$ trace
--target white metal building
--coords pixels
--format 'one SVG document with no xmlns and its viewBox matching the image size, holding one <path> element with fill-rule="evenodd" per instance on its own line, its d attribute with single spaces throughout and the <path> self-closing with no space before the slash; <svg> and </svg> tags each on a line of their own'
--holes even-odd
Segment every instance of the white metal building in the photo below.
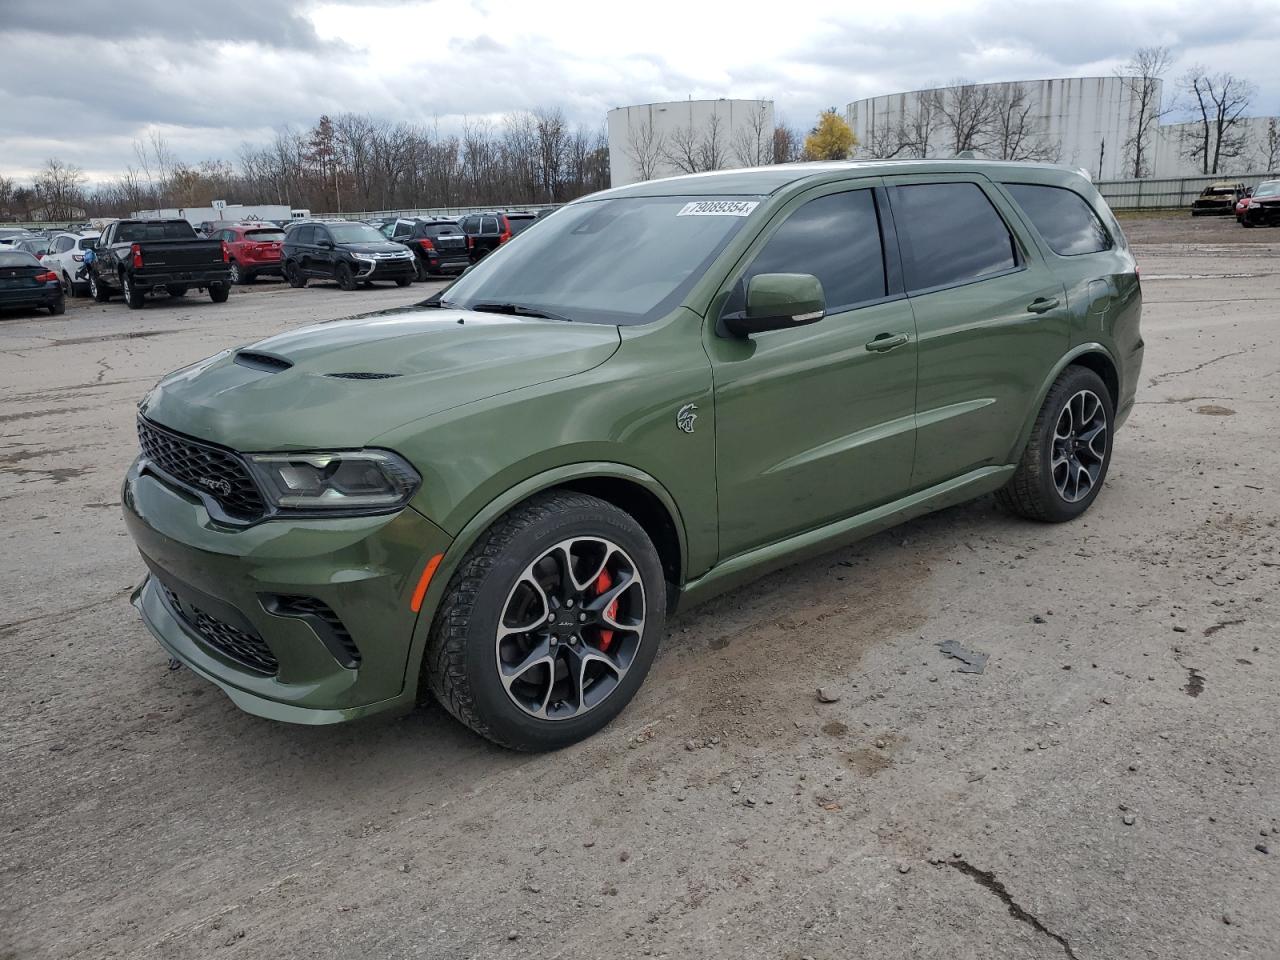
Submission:
<svg viewBox="0 0 1280 960">
<path fill-rule="evenodd" d="M 718 99 L 663 102 L 616 108 L 608 113 L 607 122 L 612 186 L 620 186 L 638 181 L 710 169 L 725 169 L 771 163 L 774 122 L 773 102 L 765 100 L 738 100 Z"/>
<path fill-rule="evenodd" d="M 1128 179 L 1133 173 L 1131 158 L 1126 164 L 1126 145 L 1136 129 L 1139 106 L 1130 85 L 1118 77 L 1081 77 L 971 85 L 977 90 L 1003 97 L 1020 88 L 1030 108 L 1029 125 L 1058 150 L 1058 162 L 1088 169 L 1096 180 Z M 917 116 L 922 104 L 941 91 L 935 89 L 885 95 L 851 102 L 847 107 L 847 118 L 864 151 L 903 123 Z M 1179 124 L 1154 124 L 1146 144 L 1148 175 L 1154 177 L 1194 176 L 1202 172 L 1197 162 L 1186 157 L 1182 136 L 1197 125 Z M 1269 117 L 1259 117 L 1248 120 L 1249 145 L 1244 155 L 1230 166 L 1239 171 L 1259 169 L 1256 155 L 1264 140 Z M 935 131 L 928 153 L 929 157 L 951 156 L 945 130 Z M 1157 81 L 1156 107 L 1160 105 L 1163 93 L 1161 81 Z"/>
</svg>

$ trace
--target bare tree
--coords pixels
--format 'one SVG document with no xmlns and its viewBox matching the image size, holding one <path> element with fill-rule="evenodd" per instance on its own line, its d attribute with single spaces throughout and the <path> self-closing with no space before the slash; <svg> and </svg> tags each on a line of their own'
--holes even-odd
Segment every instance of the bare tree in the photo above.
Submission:
<svg viewBox="0 0 1280 960">
<path fill-rule="evenodd" d="M 911 145 L 905 131 L 904 126 L 901 122 L 897 124 L 873 125 L 867 140 L 861 147 L 860 153 L 865 156 L 877 159 L 892 159 L 909 152 Z"/>
<path fill-rule="evenodd" d="M 700 135 L 691 117 L 687 125 L 673 129 L 666 137 L 662 158 L 682 173 L 690 174 L 699 172 L 701 155 L 700 146 Z"/>
<path fill-rule="evenodd" d="M 930 92 L 932 114 L 936 115 L 937 127 L 945 136 L 949 148 L 955 155 L 965 151 L 982 149 L 997 108 L 996 99 L 991 85 L 977 85 L 962 79 L 957 79 L 948 85 Z"/>
<path fill-rule="evenodd" d="M 34 179 L 33 186 L 45 212 L 43 220 L 65 220 L 80 216 L 83 202 L 83 186 L 86 179 L 81 169 L 73 164 L 67 164 L 57 158 L 50 158 Z"/>
<path fill-rule="evenodd" d="M 654 124 L 651 112 L 647 114 L 638 124 L 628 126 L 628 139 L 625 153 L 635 166 L 639 179 L 644 180 L 653 179 L 667 150 L 667 138 Z"/>
<path fill-rule="evenodd" d="M 11 213 L 14 200 L 15 184 L 13 180 L 0 175 L 0 216 Z"/>
<path fill-rule="evenodd" d="M 770 123 L 768 104 L 764 101 L 757 101 L 749 110 L 746 118 L 733 137 L 732 151 L 735 161 L 742 166 L 758 166 L 778 162 L 773 159 L 773 137 L 774 129 Z"/>
<path fill-rule="evenodd" d="M 1244 114 L 1250 104 L 1255 91 L 1253 84 L 1228 72 L 1209 74 L 1200 64 L 1190 68 L 1182 77 L 1182 85 L 1191 100 L 1193 109 L 1197 116 L 1198 129 L 1184 141 L 1184 156 L 1200 163 L 1202 172 L 1207 175 L 1218 175 L 1224 162 L 1239 157 L 1246 149 L 1248 132 Z"/>
<path fill-rule="evenodd" d="M 991 118 L 983 146 L 986 152 L 997 159 L 1021 161 L 1058 161 L 1061 153 L 1060 147 L 1049 138 L 1042 122 L 1035 102 L 1021 83 L 1008 83 L 992 99 Z"/>
<path fill-rule="evenodd" d="M 714 106 L 704 128 L 697 148 L 698 160 L 701 170 L 706 171 L 720 170 L 724 167 L 727 159 L 726 152 L 726 138 L 722 125 L 722 119 Z"/>
<path fill-rule="evenodd" d="M 800 159 L 802 151 L 802 139 L 799 133 L 793 128 L 785 124 L 780 124 L 774 127 L 771 146 L 772 158 L 772 163 L 776 164 L 796 162 Z"/>
<path fill-rule="evenodd" d="M 568 127 L 562 110 L 557 107 L 552 109 L 540 108 L 533 112 L 537 142 L 537 157 L 541 191 L 546 201 L 553 202 L 557 197 L 561 181 L 568 136 Z"/>
<path fill-rule="evenodd" d="M 1280 122 L 1273 116 L 1268 121 L 1258 148 L 1258 156 L 1262 171 L 1266 173 L 1273 173 L 1280 169 Z"/>
<path fill-rule="evenodd" d="M 1167 111 L 1161 104 L 1162 75 L 1168 70 L 1173 58 L 1171 50 L 1165 46 L 1143 47 L 1134 52 L 1124 69 L 1117 75 L 1130 98 L 1132 122 L 1130 133 L 1124 144 L 1126 164 L 1134 178 L 1146 177 L 1150 174 L 1149 141 L 1151 134 Z"/>
<path fill-rule="evenodd" d="M 941 127 L 941 115 L 937 108 L 937 97 L 931 94 L 917 95 L 914 109 L 904 116 L 894 135 L 903 145 L 903 152 L 905 156 L 918 159 L 928 158 L 936 145 L 935 141 Z"/>
</svg>

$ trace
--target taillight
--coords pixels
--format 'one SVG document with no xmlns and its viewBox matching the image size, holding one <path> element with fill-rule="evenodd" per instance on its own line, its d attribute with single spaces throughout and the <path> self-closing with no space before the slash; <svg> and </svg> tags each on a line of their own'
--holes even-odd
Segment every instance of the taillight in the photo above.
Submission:
<svg viewBox="0 0 1280 960">
<path fill-rule="evenodd" d="M 466 244 L 468 249 L 474 249 L 474 235 L 467 235 L 466 240 Z"/>
<path fill-rule="evenodd" d="M 131 245 L 132 268 L 137 269 L 143 267 L 143 255 L 139 244 L 135 243 Z"/>
<path fill-rule="evenodd" d="M 77 262 L 81 262 L 84 260 L 84 256 L 81 254 L 73 254 L 73 261 Z"/>
<path fill-rule="evenodd" d="M 423 250 L 429 252 L 434 252 L 435 248 L 432 242 L 429 238 L 423 238 L 418 241 Z"/>
<path fill-rule="evenodd" d="M 509 223 L 504 217 L 503 224 L 504 229 L 499 238 L 499 245 L 506 243 L 513 237 Z"/>
<path fill-rule="evenodd" d="M 229 262 L 230 258 L 230 250 L 226 241 L 222 241 L 221 247 L 222 253 L 222 258 L 224 263 Z"/>
<path fill-rule="evenodd" d="M 59 278 L 55 272 L 47 271 L 37 275 L 33 278 L 38 282 L 57 282 Z"/>
</svg>

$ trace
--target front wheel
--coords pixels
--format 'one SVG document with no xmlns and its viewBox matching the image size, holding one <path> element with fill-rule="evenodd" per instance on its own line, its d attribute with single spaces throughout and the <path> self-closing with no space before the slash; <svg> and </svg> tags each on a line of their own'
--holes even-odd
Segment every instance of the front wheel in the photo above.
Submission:
<svg viewBox="0 0 1280 960">
<path fill-rule="evenodd" d="M 298 265 L 293 262 L 286 262 L 283 268 L 283 274 L 290 287 L 295 288 L 301 288 L 307 285 L 308 279 L 302 272 Z"/>
<path fill-rule="evenodd" d="M 353 291 L 358 287 L 353 273 L 349 265 L 344 262 L 340 262 L 337 266 L 335 273 L 335 278 L 340 288 L 345 291 Z"/>
<path fill-rule="evenodd" d="M 558 749 L 591 736 L 621 712 L 635 694 L 652 664 L 665 626 L 666 586 L 658 554 L 645 532 L 629 514 L 595 497 L 568 491 L 555 491 L 536 497 L 499 518 L 463 558 L 436 613 L 423 662 L 424 681 L 447 710 L 474 731 L 508 748 L 530 751 Z"/>
<path fill-rule="evenodd" d="M 1107 387 L 1096 373 L 1081 366 L 1069 366 L 1059 377 L 1050 390 L 1035 422 L 1030 439 L 1015 473 L 1006 486 L 996 493 L 999 501 L 1014 512 L 1027 518 L 1049 522 L 1063 522 L 1074 519 L 1086 511 L 1101 490 L 1109 465 L 1114 417 L 1113 400 Z"/>
<path fill-rule="evenodd" d="M 414 278 L 412 277 L 396 277 L 395 282 L 398 287 L 407 287 L 413 282 Z"/>
<path fill-rule="evenodd" d="M 108 290 L 100 282 L 95 272 L 90 271 L 89 276 L 89 289 L 91 297 L 95 302 L 104 303 L 109 300 L 110 294 Z"/>
</svg>

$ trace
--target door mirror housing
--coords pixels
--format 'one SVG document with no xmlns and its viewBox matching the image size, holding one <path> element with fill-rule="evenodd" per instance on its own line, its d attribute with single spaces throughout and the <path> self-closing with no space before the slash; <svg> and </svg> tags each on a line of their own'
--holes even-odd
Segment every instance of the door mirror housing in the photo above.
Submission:
<svg viewBox="0 0 1280 960">
<path fill-rule="evenodd" d="M 334 242 L 328 239 L 319 239 L 316 244 L 319 248 L 331 250 L 334 249 Z"/>
<path fill-rule="evenodd" d="M 825 314 L 825 296 L 821 283 L 816 276 L 808 274 L 775 273 L 755 275 L 747 285 L 745 310 L 722 317 L 723 327 L 734 337 L 745 338 L 758 333 L 810 324 L 821 320 Z"/>
</svg>

